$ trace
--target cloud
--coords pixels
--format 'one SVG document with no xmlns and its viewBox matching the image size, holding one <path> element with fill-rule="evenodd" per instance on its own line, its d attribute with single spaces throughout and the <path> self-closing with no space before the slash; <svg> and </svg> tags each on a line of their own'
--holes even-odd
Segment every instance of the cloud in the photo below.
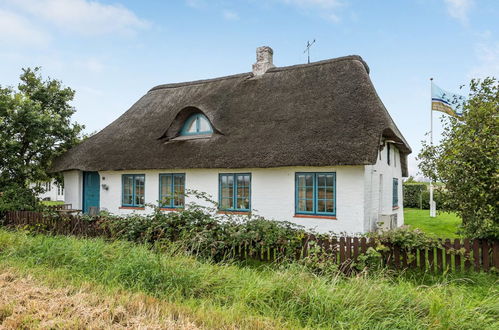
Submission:
<svg viewBox="0 0 499 330">
<path fill-rule="evenodd" d="M 43 46 L 47 45 L 50 41 L 50 37 L 45 33 L 39 30 L 26 19 L 14 13 L 0 9 L 0 32 L 0 43 L 20 45 L 21 44 Z"/>
<path fill-rule="evenodd" d="M 468 14 L 470 10 L 473 5 L 473 0 L 444 0 L 445 3 L 447 7 L 447 11 L 450 16 L 457 19 L 463 23 L 467 23 L 468 21 Z"/>
<path fill-rule="evenodd" d="M 205 6 L 205 4 L 204 0 L 185 0 L 187 6 L 194 8 L 201 8 Z"/>
<path fill-rule="evenodd" d="M 477 65 L 472 68 L 469 74 L 469 78 L 484 78 L 488 76 L 493 76 L 499 79 L 499 42 L 495 42 L 487 41 L 489 42 L 477 44 L 475 48 L 475 52 L 477 60 Z"/>
<path fill-rule="evenodd" d="M 239 16 L 236 12 L 229 10 L 224 10 L 222 11 L 223 17 L 227 20 L 239 20 Z"/>
<path fill-rule="evenodd" d="M 135 33 L 137 30 L 149 27 L 150 23 L 137 17 L 133 12 L 121 5 L 117 4 L 104 4 L 97 1 L 80 0 L 9 0 L 13 5 L 37 18 L 52 24 L 66 31 L 70 31 L 89 36 L 109 34 L 122 34 L 127 35 Z"/>
</svg>

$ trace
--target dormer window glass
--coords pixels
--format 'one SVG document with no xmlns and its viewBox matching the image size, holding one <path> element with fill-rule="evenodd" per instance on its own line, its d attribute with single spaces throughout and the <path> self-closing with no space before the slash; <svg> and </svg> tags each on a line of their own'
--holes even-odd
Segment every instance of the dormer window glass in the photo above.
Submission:
<svg viewBox="0 0 499 330">
<path fill-rule="evenodd" d="M 189 117 L 185 122 L 183 127 L 181 131 L 181 135 L 202 135 L 211 134 L 213 131 L 211 126 L 207 118 L 203 114 L 194 114 Z"/>
</svg>

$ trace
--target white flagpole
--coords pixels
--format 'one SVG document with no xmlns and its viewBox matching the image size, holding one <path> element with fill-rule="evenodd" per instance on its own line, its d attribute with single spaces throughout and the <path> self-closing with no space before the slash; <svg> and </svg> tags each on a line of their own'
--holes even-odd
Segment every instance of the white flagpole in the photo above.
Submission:
<svg viewBox="0 0 499 330">
<path fill-rule="evenodd" d="M 433 144 L 433 125 L 432 94 L 432 90 L 433 78 L 430 78 L 430 130 L 430 145 L 432 148 Z M 433 199 L 433 185 L 431 177 L 430 180 L 430 186 L 429 184 L 430 192 L 430 217 L 436 217 L 436 207 L 435 203 Z"/>
</svg>

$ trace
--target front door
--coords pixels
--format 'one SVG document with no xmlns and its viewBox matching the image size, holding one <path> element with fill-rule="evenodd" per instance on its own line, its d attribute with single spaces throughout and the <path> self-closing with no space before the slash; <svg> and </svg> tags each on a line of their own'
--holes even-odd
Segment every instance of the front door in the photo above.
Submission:
<svg viewBox="0 0 499 330">
<path fill-rule="evenodd" d="M 91 207 L 95 207 L 96 212 L 98 212 L 100 204 L 100 177 L 98 172 L 83 172 L 83 213 L 88 214 Z"/>
</svg>

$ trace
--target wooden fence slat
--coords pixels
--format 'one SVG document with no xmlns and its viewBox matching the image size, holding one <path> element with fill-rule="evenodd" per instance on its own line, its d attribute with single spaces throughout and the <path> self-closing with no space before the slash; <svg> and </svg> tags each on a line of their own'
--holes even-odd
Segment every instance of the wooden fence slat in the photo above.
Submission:
<svg viewBox="0 0 499 330">
<path fill-rule="evenodd" d="M 359 247 L 360 249 L 359 239 L 358 237 L 354 237 L 353 240 L 353 259 L 356 261 L 359 255 Z"/>
<path fill-rule="evenodd" d="M 342 264 L 344 263 L 346 258 L 345 255 L 345 237 L 340 237 L 339 244 L 340 260 L 340 264 Z"/>
<path fill-rule="evenodd" d="M 466 238 L 463 241 L 465 251 L 465 255 L 464 268 L 467 272 L 471 267 L 471 260 L 470 262 L 471 254 L 471 247 L 470 240 Z"/>
<path fill-rule="evenodd" d="M 452 270 L 452 263 L 451 256 L 450 252 L 449 252 L 451 248 L 451 244 L 450 239 L 447 239 L 446 238 L 444 247 L 446 248 L 444 249 L 445 255 L 445 269 L 449 271 Z"/>
<path fill-rule="evenodd" d="M 480 243 L 478 239 L 474 239 L 472 243 L 473 257 L 475 271 L 480 271 L 480 253 L 479 249 Z"/>
<path fill-rule="evenodd" d="M 461 257 L 460 253 L 461 245 L 460 239 L 456 239 L 458 238 L 454 239 L 454 246 L 453 246 L 456 252 L 454 262 L 455 262 L 455 266 L 454 270 L 457 271 L 461 271 L 462 269 Z"/>
<path fill-rule="evenodd" d="M 494 241 L 492 251 L 492 258 L 493 266 L 497 269 L 495 270 L 499 270 L 499 241 Z"/>
<path fill-rule="evenodd" d="M 482 264 L 483 270 L 487 272 L 490 268 L 489 267 L 490 263 L 489 262 L 489 245 L 487 240 L 483 240 L 482 245 Z"/>
<path fill-rule="evenodd" d="M 436 249 L 437 255 L 437 260 L 436 264 L 438 272 L 441 272 L 443 269 L 443 250 L 445 250 L 441 247 L 443 247 L 442 241 L 441 239 L 437 240 L 439 241 L 438 248 Z"/>
</svg>

